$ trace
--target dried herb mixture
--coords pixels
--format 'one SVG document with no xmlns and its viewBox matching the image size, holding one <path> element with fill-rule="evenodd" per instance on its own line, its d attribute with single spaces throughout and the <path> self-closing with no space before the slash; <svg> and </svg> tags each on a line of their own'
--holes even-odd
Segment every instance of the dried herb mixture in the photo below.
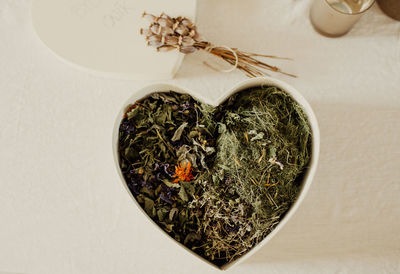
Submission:
<svg viewBox="0 0 400 274">
<path fill-rule="evenodd" d="M 270 233 L 286 213 L 296 198 L 300 188 L 301 177 L 308 165 L 311 153 L 311 130 L 305 114 L 300 106 L 285 92 L 276 87 L 258 87 L 242 91 L 232 96 L 217 108 L 197 101 L 189 95 L 172 92 L 164 93 L 155 93 L 129 107 L 120 125 L 119 146 L 120 166 L 130 191 L 149 216 L 173 238 L 213 263 L 220 266 L 234 260 L 247 252 Z"/>
</svg>

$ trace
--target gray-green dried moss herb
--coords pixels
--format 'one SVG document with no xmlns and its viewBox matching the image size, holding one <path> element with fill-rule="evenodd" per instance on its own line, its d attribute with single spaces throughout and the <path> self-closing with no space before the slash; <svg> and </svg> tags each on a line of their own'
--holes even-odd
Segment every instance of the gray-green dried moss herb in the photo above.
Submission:
<svg viewBox="0 0 400 274">
<path fill-rule="evenodd" d="M 243 255 L 268 235 L 280 221 L 296 198 L 300 188 L 301 177 L 309 162 L 311 150 L 311 130 L 305 114 L 301 108 L 288 94 L 276 87 L 261 87 L 245 90 L 234 95 L 217 108 L 198 102 L 190 96 L 173 92 L 165 93 L 155 93 L 129 107 L 121 123 L 119 141 L 120 166 L 128 187 L 149 216 L 172 237 L 205 258 L 217 265 L 221 266 Z"/>
</svg>

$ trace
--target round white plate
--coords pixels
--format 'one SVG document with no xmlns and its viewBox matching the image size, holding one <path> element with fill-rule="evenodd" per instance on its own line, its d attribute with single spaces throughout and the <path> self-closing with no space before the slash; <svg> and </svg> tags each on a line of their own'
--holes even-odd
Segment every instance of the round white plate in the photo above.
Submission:
<svg viewBox="0 0 400 274">
<path fill-rule="evenodd" d="M 183 59 L 183 55 L 175 51 L 159 53 L 153 48 L 146 46 L 144 39 L 139 32 L 140 27 L 149 24 L 140 17 L 143 11 L 159 15 L 162 11 L 172 16 L 185 16 L 194 20 L 196 9 L 196 0 L 170 0 L 166 1 L 158 0 L 137 1 L 133 0 L 32 0 L 32 15 L 33 25 L 41 40 L 55 53 L 63 59 L 70 63 L 100 75 L 131 79 L 138 79 L 147 80 L 172 78 L 178 69 Z"/>
</svg>

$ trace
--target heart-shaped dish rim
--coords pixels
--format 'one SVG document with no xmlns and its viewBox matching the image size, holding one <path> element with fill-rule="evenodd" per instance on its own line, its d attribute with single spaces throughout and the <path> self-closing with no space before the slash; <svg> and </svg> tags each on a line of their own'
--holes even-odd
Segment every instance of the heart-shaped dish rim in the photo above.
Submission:
<svg viewBox="0 0 400 274">
<path fill-rule="evenodd" d="M 258 77 L 245 80 L 236 85 L 229 91 L 216 100 L 212 100 L 205 98 L 200 94 L 171 84 L 166 84 L 160 83 L 147 86 L 135 92 L 128 99 L 121 109 L 115 121 L 113 132 L 112 141 L 114 161 L 116 165 L 117 171 L 125 188 L 133 200 L 136 205 L 146 217 L 175 243 L 179 245 L 208 264 L 221 270 L 226 270 L 250 257 L 275 236 L 278 232 L 288 221 L 294 214 L 304 199 L 309 189 L 317 168 L 320 146 L 320 136 L 318 124 L 316 117 L 311 107 L 305 98 L 292 86 L 280 80 L 269 77 Z M 235 93 L 256 86 L 275 86 L 280 88 L 286 92 L 297 102 L 301 105 L 307 116 L 312 130 L 312 152 L 309 167 L 305 172 L 303 182 L 297 198 L 286 214 L 276 227 L 258 244 L 242 256 L 231 262 L 219 267 L 202 257 L 171 237 L 151 219 L 137 201 L 130 191 L 123 176 L 119 165 L 118 144 L 120 124 L 124 114 L 128 107 L 135 102 L 144 98 L 155 92 L 172 91 L 188 94 L 197 100 L 214 106 L 218 106 Z"/>
</svg>

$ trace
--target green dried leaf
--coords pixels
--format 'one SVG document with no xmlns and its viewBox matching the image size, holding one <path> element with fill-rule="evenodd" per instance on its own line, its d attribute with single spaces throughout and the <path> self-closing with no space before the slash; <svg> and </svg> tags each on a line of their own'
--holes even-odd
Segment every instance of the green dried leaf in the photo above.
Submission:
<svg viewBox="0 0 400 274">
<path fill-rule="evenodd" d="M 269 150 L 269 158 L 275 158 L 276 156 L 276 151 L 277 151 L 276 147 L 270 147 Z"/>
<path fill-rule="evenodd" d="M 150 189 L 146 187 L 142 187 L 140 192 L 143 193 L 147 194 L 149 197 L 154 198 L 154 190 Z"/>
<path fill-rule="evenodd" d="M 164 230 L 169 233 L 171 233 L 173 230 L 174 224 L 162 223 L 160 223 L 164 225 Z"/>
<path fill-rule="evenodd" d="M 177 161 L 178 163 L 187 161 L 190 162 L 193 168 L 197 168 L 197 158 L 195 154 L 194 153 L 190 153 L 191 149 L 188 145 L 183 145 L 177 150 L 176 154 L 178 158 Z"/>
<path fill-rule="evenodd" d="M 181 124 L 175 132 L 171 140 L 172 141 L 176 141 L 180 140 L 182 134 L 185 128 L 188 124 L 189 123 L 185 122 Z"/>
<path fill-rule="evenodd" d="M 140 108 L 138 107 L 134 107 L 136 108 L 131 108 L 131 110 L 126 114 L 128 119 L 131 119 L 137 117 L 140 112 Z"/>
<path fill-rule="evenodd" d="M 264 139 L 264 132 L 259 132 L 261 133 L 258 133 L 253 137 L 249 140 L 251 141 L 262 140 Z"/>
<path fill-rule="evenodd" d="M 201 240 L 201 235 L 198 233 L 192 232 L 190 233 L 185 237 L 184 241 L 184 245 L 187 245 L 189 241 L 190 242 L 199 241 Z"/>
<path fill-rule="evenodd" d="M 188 197 L 187 195 L 184 187 L 181 187 L 179 192 L 178 195 L 181 199 L 182 201 L 186 202 L 188 201 Z"/>
<path fill-rule="evenodd" d="M 169 209 L 167 208 L 161 208 L 157 210 L 157 215 L 158 219 L 160 222 L 163 221 L 169 212 Z"/>
<path fill-rule="evenodd" d="M 161 93 L 157 92 L 158 93 L 154 93 L 151 95 L 151 99 L 152 98 L 157 100 L 160 99 L 164 102 L 167 103 L 171 103 L 178 104 L 178 102 L 174 97 L 170 96 L 165 93 Z"/>
<path fill-rule="evenodd" d="M 182 187 L 180 188 L 184 188 L 186 193 L 187 194 L 191 196 L 193 196 L 195 194 L 196 188 L 193 182 L 182 182 L 181 185 Z"/>
<path fill-rule="evenodd" d="M 144 208 L 146 212 L 150 217 L 154 217 L 155 215 L 155 211 L 156 211 L 154 207 L 154 201 L 149 198 L 145 197 L 144 198 Z"/>
<path fill-rule="evenodd" d="M 174 215 L 178 214 L 179 210 L 178 208 L 172 208 L 169 214 L 169 220 L 172 221 L 173 221 Z"/>
<path fill-rule="evenodd" d="M 176 183 L 173 183 L 169 181 L 166 179 L 165 180 L 164 178 L 163 183 L 169 187 L 174 188 L 180 188 L 180 185 Z"/>
</svg>

